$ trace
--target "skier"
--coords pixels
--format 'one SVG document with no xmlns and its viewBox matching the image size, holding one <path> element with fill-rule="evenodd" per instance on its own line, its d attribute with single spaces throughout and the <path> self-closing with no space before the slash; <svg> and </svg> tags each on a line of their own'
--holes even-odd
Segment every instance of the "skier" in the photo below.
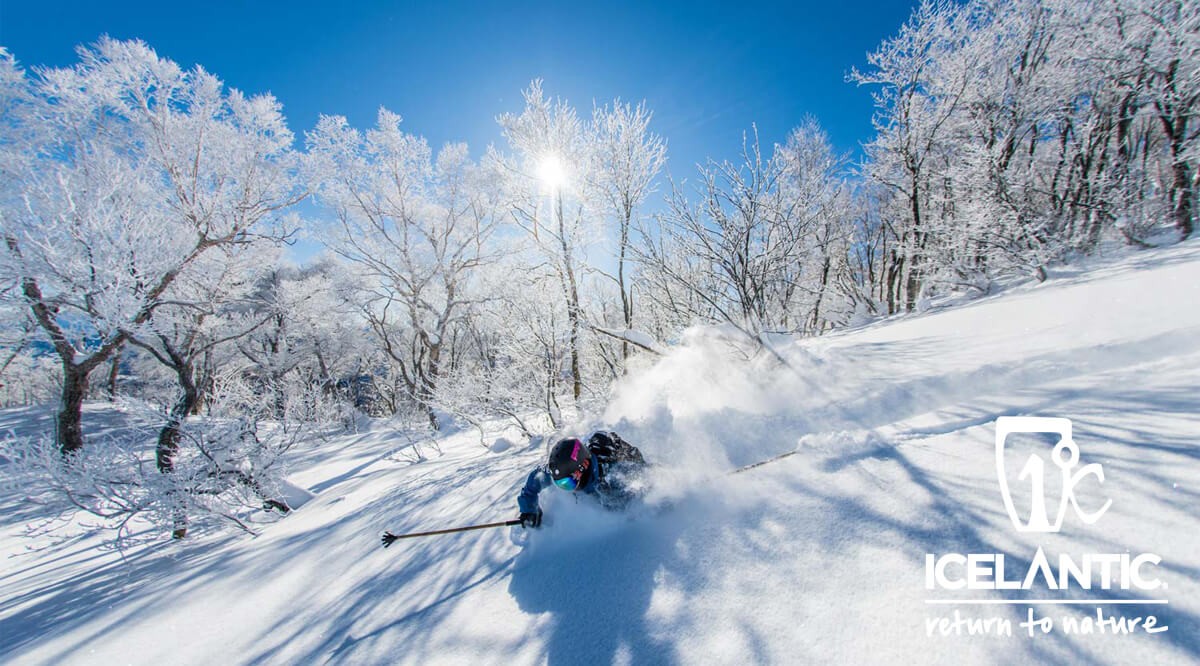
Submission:
<svg viewBox="0 0 1200 666">
<path fill-rule="evenodd" d="M 554 485 L 569 492 L 594 495 L 604 508 L 615 510 L 623 509 L 637 495 L 630 487 L 632 479 L 646 463 L 640 451 L 611 431 L 596 431 L 585 442 L 577 438 L 563 438 L 552 447 L 546 464 L 538 467 L 530 473 L 517 499 L 522 527 L 540 527 L 543 514 L 538 502 L 538 494 L 546 487 Z"/>
</svg>

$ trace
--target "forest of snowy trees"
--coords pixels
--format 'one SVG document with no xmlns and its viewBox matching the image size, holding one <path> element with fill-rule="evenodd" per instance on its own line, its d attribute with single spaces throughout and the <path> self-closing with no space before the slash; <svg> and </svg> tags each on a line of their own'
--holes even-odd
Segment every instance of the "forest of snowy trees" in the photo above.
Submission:
<svg viewBox="0 0 1200 666">
<path fill-rule="evenodd" d="M 696 324 L 720 324 L 752 351 L 771 354 L 768 334 L 812 335 L 875 317 L 919 310 L 929 299 L 956 293 L 983 294 L 1008 279 L 1045 279 L 1047 267 L 1115 243 L 1138 247 L 1188 238 L 1195 222 L 1200 94 L 1200 6 L 1191 2 L 1155 0 L 997 0 L 990 2 L 927 2 L 848 79 L 876 98 L 875 133 L 858 165 L 834 149 L 816 119 L 801 119 L 783 143 L 764 146 L 747 127 L 742 159 L 666 174 L 669 138 L 656 135 L 650 108 L 618 100 L 581 111 L 531 82 L 521 111 L 497 118 L 501 141 L 482 152 L 454 143 L 435 150 L 395 112 L 381 108 L 375 127 L 357 128 L 332 115 L 294 137 L 277 99 L 231 90 L 204 68 L 183 69 L 145 44 L 104 39 L 80 49 L 75 67 L 29 69 L 0 47 L 0 351 L 0 401 L 6 406 L 58 402 L 53 433 L 11 455 L 42 466 L 72 505 L 119 522 L 135 514 L 155 515 L 182 537 L 191 515 L 232 515 L 229 507 L 274 502 L 277 462 L 300 424 L 351 427 L 359 414 L 389 416 L 433 430 L 505 420 L 528 434 L 543 432 L 604 401 L 612 382 Z M 84 433 L 84 400 L 128 400 L 146 407 L 154 465 Z M 303 267 L 288 262 L 286 244 L 304 235 L 328 250 Z"/>
</svg>

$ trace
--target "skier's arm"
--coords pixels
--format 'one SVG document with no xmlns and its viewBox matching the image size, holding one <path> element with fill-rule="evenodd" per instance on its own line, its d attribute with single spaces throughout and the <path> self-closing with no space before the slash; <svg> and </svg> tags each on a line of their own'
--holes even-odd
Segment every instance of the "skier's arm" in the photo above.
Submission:
<svg viewBox="0 0 1200 666">
<path fill-rule="evenodd" d="M 520 513 L 537 513 L 539 509 L 538 496 L 542 490 L 552 484 L 552 479 L 543 468 L 539 467 L 530 473 L 525 484 L 517 498 Z"/>
</svg>

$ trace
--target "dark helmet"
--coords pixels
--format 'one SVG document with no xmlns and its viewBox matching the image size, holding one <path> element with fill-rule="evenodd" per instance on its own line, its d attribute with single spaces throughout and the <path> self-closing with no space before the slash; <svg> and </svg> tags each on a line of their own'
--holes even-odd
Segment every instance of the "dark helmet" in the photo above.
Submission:
<svg viewBox="0 0 1200 666">
<path fill-rule="evenodd" d="M 566 490 L 573 491 L 578 487 L 585 485 L 590 477 L 589 471 L 591 456 L 591 451 L 584 442 L 576 438 L 568 438 L 558 441 L 551 449 L 547 465 L 550 473 L 556 485 Z"/>
</svg>

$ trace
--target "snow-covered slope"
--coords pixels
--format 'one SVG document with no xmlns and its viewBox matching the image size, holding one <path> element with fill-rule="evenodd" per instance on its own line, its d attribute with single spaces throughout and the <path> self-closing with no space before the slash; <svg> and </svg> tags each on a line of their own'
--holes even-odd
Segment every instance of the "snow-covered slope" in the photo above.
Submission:
<svg viewBox="0 0 1200 666">
<path fill-rule="evenodd" d="M 537 532 L 506 528 L 403 541 L 384 551 L 377 542 L 381 530 L 414 531 L 511 518 L 516 490 L 543 454 L 537 445 L 486 448 L 469 432 L 450 437 L 420 463 L 393 454 L 400 442 L 384 427 L 307 447 L 296 460 L 292 481 L 316 494 L 307 505 L 253 539 L 232 538 L 132 552 L 127 564 L 86 537 L 32 552 L 16 535 L 37 512 L 3 496 L 0 592 L 0 661 L 12 663 L 261 664 L 520 663 L 1196 663 L 1200 654 L 1200 244 L 1193 242 L 1007 292 L 966 306 L 778 346 L 791 368 L 734 354 L 715 331 L 696 331 L 652 368 L 628 378 L 603 415 L 578 427 L 613 426 L 660 465 L 645 505 L 630 515 L 607 514 L 554 489 L 544 497 L 548 524 Z M 1070 511 L 1060 533 L 1018 533 L 1004 508 L 997 473 L 993 423 L 1006 414 L 1071 418 L 1083 462 L 1103 465 L 1104 482 L 1088 476 L 1075 489 L 1080 508 L 1091 512 L 1111 498 L 1111 508 L 1092 526 Z M 938 604 L 930 600 L 1008 601 L 1032 598 L 1099 602 L 1148 598 L 1141 590 L 963 590 L 926 590 L 926 554 L 1005 553 L 1012 578 L 1023 576 L 1039 546 L 1050 556 L 1150 552 L 1162 558 L 1151 572 L 1165 584 L 1152 595 L 1169 604 Z M 1126 635 L 1066 634 L 1062 617 L 1096 617 L 1097 606 L 1107 616 L 1156 616 L 1168 631 Z M 936 620 L 959 617 L 1008 619 L 1013 636 L 941 636 Z M 1052 632 L 1031 637 L 1020 625 L 1029 609 L 1056 622 Z M 726 471 L 794 449 L 797 454 L 741 474 Z M 9 411 L 2 427 L 29 426 L 30 412 Z"/>
</svg>

